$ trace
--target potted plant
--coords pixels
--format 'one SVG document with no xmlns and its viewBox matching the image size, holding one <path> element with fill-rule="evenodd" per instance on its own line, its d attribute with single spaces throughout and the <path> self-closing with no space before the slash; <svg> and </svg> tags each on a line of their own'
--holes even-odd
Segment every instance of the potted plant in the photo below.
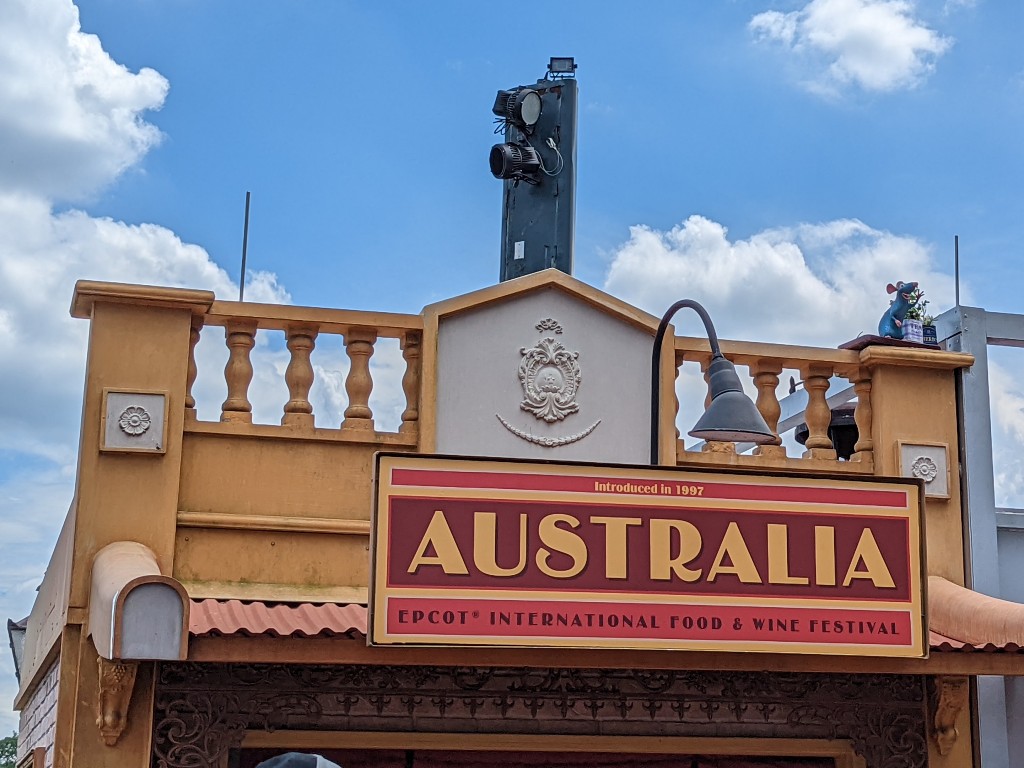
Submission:
<svg viewBox="0 0 1024 768">
<path fill-rule="evenodd" d="M 925 314 L 922 318 L 923 343 L 934 346 L 938 346 L 937 335 L 937 330 L 935 325 L 933 316 Z"/>
<path fill-rule="evenodd" d="M 903 336 L 905 340 L 928 344 L 937 345 L 937 336 L 933 317 L 927 313 L 928 300 L 924 298 L 924 291 L 917 287 L 911 294 L 912 301 L 902 325 Z"/>
</svg>

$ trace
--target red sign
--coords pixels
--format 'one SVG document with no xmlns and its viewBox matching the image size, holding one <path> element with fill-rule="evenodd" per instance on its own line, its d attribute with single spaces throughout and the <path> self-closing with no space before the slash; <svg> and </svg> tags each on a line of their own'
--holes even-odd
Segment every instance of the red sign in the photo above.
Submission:
<svg viewBox="0 0 1024 768">
<path fill-rule="evenodd" d="M 903 480 L 833 479 L 680 470 L 545 464 L 382 455 L 378 461 L 370 640 L 374 643 L 392 643 L 657 648 L 921 656 L 926 653 L 923 613 L 919 487 Z"/>
</svg>

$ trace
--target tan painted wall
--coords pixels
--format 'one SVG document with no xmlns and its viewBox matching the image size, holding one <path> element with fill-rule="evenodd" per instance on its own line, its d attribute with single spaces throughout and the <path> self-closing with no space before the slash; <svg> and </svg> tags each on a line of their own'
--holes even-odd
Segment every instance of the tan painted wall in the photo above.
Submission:
<svg viewBox="0 0 1024 768">
<path fill-rule="evenodd" d="M 57 765 L 147 766 L 153 685 L 151 665 L 141 664 L 128 728 L 116 750 L 104 746 L 95 724 L 96 650 L 81 628 L 87 623 L 92 558 L 101 547 L 118 540 L 138 541 L 153 550 L 163 572 L 179 579 L 197 596 L 246 596 L 256 599 L 361 599 L 367 584 L 372 455 L 379 450 L 416 450 L 421 445 L 418 421 L 408 421 L 400 434 L 382 434 L 369 429 L 324 429 L 300 424 L 284 427 L 248 424 L 236 418 L 230 423 L 198 423 L 186 410 L 192 324 L 208 311 L 213 297 L 205 292 L 87 284 L 76 293 L 74 314 L 92 319 L 78 479 L 77 518 L 70 518 L 73 555 L 63 587 L 57 572 L 48 575 L 43 594 L 65 595 L 63 637 L 60 641 L 61 686 L 58 703 L 63 724 L 56 728 Z M 877 475 L 897 475 L 897 440 L 948 444 L 951 467 L 957 459 L 953 370 L 970 362 L 966 356 L 891 350 L 877 354 L 869 347 L 858 360 L 872 371 L 874 463 L 846 466 L 820 461 L 704 454 L 691 460 L 703 466 L 713 463 L 851 473 L 868 470 Z M 163 454 L 100 453 L 100 426 L 104 387 L 166 393 L 170 407 Z M 958 477 L 951 472 L 951 499 L 926 503 L 929 570 L 963 584 L 963 547 Z M 430 310 L 426 324 L 394 315 L 379 330 L 395 336 L 423 331 L 423 376 L 406 374 L 406 391 L 429 399 L 437 390 L 430 373 L 437 341 L 432 334 L 444 304 Z M 374 315 L 310 310 L 308 319 L 341 334 L 356 321 L 373 328 Z M 263 327 L 286 328 L 304 313 L 301 307 L 274 311 Z M 856 358 L 846 353 L 789 347 L 806 360 Z M 61 635 L 35 634 L 38 659 L 53 653 Z M 933 758 L 933 766 L 971 765 L 962 746 L 953 758 Z M 482 304 L 514 295 L 508 285 L 480 294 Z M 556 279 L 564 290 L 577 290 L 571 277 L 532 277 L 529 286 Z M 218 303 L 217 324 L 230 322 L 231 303 Z M 429 422 L 422 445 L 429 448 L 432 402 L 419 403 Z M 747 344 L 745 354 L 770 356 L 773 347 Z M 600 308 L 601 293 L 588 288 L 579 295 Z M 621 302 L 608 298 L 607 311 L 624 312 Z M 451 307 L 463 312 L 473 301 L 462 300 Z M 961 744 L 970 744 L 969 729 L 965 722 Z M 787 358 L 786 368 L 804 364 Z"/>
<path fill-rule="evenodd" d="M 941 443 L 948 447 L 950 499 L 926 498 L 925 528 L 927 539 L 927 562 L 929 574 L 940 575 L 958 584 L 964 584 L 964 550 L 959 481 L 955 386 L 952 371 L 913 367 L 882 362 L 873 368 L 872 385 L 872 402 L 874 415 L 875 471 L 876 475 L 897 475 L 899 471 L 898 442 L 923 443 Z"/>
</svg>

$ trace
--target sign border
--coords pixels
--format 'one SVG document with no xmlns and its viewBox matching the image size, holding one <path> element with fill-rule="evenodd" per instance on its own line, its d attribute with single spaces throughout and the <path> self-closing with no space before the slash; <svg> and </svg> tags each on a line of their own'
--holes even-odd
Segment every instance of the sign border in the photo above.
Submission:
<svg viewBox="0 0 1024 768">
<path fill-rule="evenodd" d="M 927 611 L 926 504 L 923 481 L 914 478 L 780 470 L 760 471 L 745 468 L 644 465 L 416 453 L 389 451 L 375 453 L 372 483 L 373 505 L 371 519 L 367 645 L 375 647 L 395 646 L 432 648 L 469 647 L 490 648 L 655 650 L 695 652 L 743 652 L 811 655 L 927 658 L 929 652 Z M 908 506 L 911 510 L 909 537 L 911 547 L 916 532 L 919 569 L 914 569 L 912 552 L 910 562 L 910 619 L 918 640 L 905 648 L 857 643 L 844 644 L 838 643 L 738 641 L 735 648 L 726 641 L 686 641 L 587 638 L 581 641 L 524 637 L 521 642 L 512 642 L 507 638 L 459 636 L 440 640 L 437 635 L 407 635 L 400 639 L 378 640 L 377 621 L 383 621 L 384 592 L 403 592 L 402 588 L 387 588 L 383 583 L 385 563 L 379 543 L 383 528 L 386 534 L 380 507 L 384 485 L 381 479 L 381 469 L 388 459 L 418 463 L 509 465 L 544 467 L 548 471 L 554 467 L 667 474 L 727 476 L 763 479 L 819 480 L 867 485 L 901 485 L 916 489 L 917 519 L 913 518 L 913 499 Z M 691 596 L 692 603 L 736 601 L 741 604 L 770 607 L 772 603 L 784 604 L 790 597 L 718 596 Z M 606 602 L 619 597 L 636 600 L 637 594 L 583 593 L 580 602 Z M 520 590 L 540 601 L 558 598 L 535 590 Z M 666 595 L 664 601 L 653 598 L 643 602 L 659 605 L 677 603 Z M 836 608 L 838 600 L 820 598 L 821 606 Z M 861 607 L 873 601 L 852 599 L 848 607 Z M 818 598 L 800 598 L 800 607 L 813 605 Z M 467 590 L 441 590 L 447 597 Z"/>
</svg>

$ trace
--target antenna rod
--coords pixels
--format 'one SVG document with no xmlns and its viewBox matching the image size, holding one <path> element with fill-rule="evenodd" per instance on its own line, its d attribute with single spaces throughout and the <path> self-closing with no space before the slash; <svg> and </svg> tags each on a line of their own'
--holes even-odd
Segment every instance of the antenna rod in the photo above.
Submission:
<svg viewBox="0 0 1024 768">
<path fill-rule="evenodd" d="M 244 289 L 246 268 L 247 248 L 248 231 L 249 225 L 250 197 L 250 192 L 247 190 L 245 202 L 244 224 L 242 249 L 241 272 L 239 286 L 239 300 L 241 303 L 244 299 Z"/>
<path fill-rule="evenodd" d="M 960 306 L 960 284 L 959 261 L 959 240 L 958 235 L 954 235 L 954 256 L 955 278 L 955 305 L 958 310 Z"/>
</svg>

